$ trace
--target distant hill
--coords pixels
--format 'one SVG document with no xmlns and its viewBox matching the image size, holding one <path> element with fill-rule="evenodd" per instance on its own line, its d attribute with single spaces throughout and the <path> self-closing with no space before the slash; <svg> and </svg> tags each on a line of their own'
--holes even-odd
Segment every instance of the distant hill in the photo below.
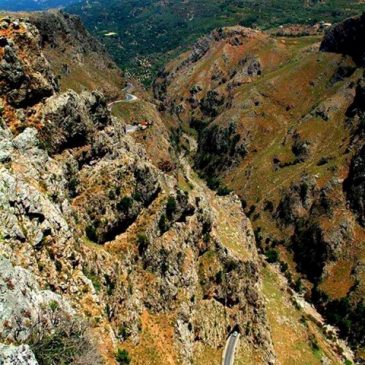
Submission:
<svg viewBox="0 0 365 365">
<path fill-rule="evenodd" d="M 9 0 L 0 0 L 0 10 L 13 11 L 26 11 L 41 10 L 53 8 L 61 8 L 72 4 L 80 0 L 15 0 L 17 1 Z"/>
<path fill-rule="evenodd" d="M 67 11 L 78 14 L 91 32 L 102 40 L 119 65 L 137 72 L 142 78 L 147 78 L 155 73 L 158 68 L 178 54 L 177 50 L 193 43 L 197 38 L 218 27 L 238 24 L 250 27 L 258 27 L 265 29 L 285 24 L 306 23 L 314 23 L 322 20 L 326 22 L 336 22 L 365 10 L 365 5 L 355 0 L 328 0 L 324 1 L 310 0 L 190 0 L 183 1 L 179 0 L 158 1 L 154 0 L 109 0 L 107 8 L 101 0 L 83 1 L 68 8 Z"/>
</svg>

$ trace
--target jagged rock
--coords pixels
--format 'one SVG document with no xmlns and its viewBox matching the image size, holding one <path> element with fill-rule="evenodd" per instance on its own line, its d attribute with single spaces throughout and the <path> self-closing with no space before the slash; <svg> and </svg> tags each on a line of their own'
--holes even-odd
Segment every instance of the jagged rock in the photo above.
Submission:
<svg viewBox="0 0 365 365">
<path fill-rule="evenodd" d="M 201 102 L 201 108 L 202 112 L 207 116 L 214 117 L 218 116 L 219 110 L 223 105 L 225 100 L 224 96 L 220 95 L 219 94 L 218 92 L 213 90 L 214 91 L 208 91 L 207 95 Z"/>
<path fill-rule="evenodd" d="M 293 153 L 300 162 L 304 161 L 309 158 L 310 152 L 310 142 L 302 139 L 301 140 L 300 135 L 295 134 L 297 135 L 294 135 L 294 142 L 292 147 L 292 151 Z"/>
<path fill-rule="evenodd" d="M 22 27 L 24 27 L 29 31 L 21 32 L 18 28 L 12 31 L 13 37 L 12 41 L 8 40 L 2 42 L 4 54 L 0 64 L 0 90 L 2 94 L 6 95 L 7 101 L 13 106 L 17 108 L 22 107 L 31 107 L 43 99 L 52 95 L 57 89 L 55 79 L 50 72 L 48 63 L 38 49 L 39 37 L 37 30 L 29 24 L 22 23 Z M 23 45 L 26 50 L 26 55 L 19 53 L 19 46 Z M 31 62 L 27 61 L 31 58 Z"/>
<path fill-rule="evenodd" d="M 236 125 L 233 121 L 225 128 L 221 128 L 216 125 L 205 129 L 199 136 L 199 146 L 196 158 L 196 166 L 200 169 L 205 171 L 209 176 L 217 171 L 228 168 L 241 159 L 246 155 L 247 150 L 244 144 L 240 143 L 241 137 L 236 131 Z"/>
<path fill-rule="evenodd" d="M 33 353 L 28 345 L 23 345 L 17 346 L 0 344 L 0 365 L 39 365 Z"/>
<path fill-rule="evenodd" d="M 56 311 L 60 310 L 71 315 L 73 312 L 70 306 L 62 300 L 60 296 L 50 291 L 41 290 L 33 275 L 28 271 L 19 267 L 14 267 L 5 257 L 0 257 L 0 290 L 1 294 L 0 299 L 0 339 L 10 341 L 17 343 L 25 341 L 35 334 L 45 331 L 51 331 L 58 319 Z"/>
<path fill-rule="evenodd" d="M 246 56 L 238 64 L 242 67 L 240 71 L 243 75 L 250 76 L 256 76 L 261 75 L 262 71 L 262 68 L 260 60 L 258 59 L 259 58 Z"/>
<path fill-rule="evenodd" d="M 349 118 L 353 118 L 356 117 L 360 119 L 364 116 L 365 110 L 365 79 L 363 76 L 358 82 L 356 88 L 356 92 L 355 97 L 352 103 L 348 109 L 346 113 Z"/>
<path fill-rule="evenodd" d="M 210 47 L 210 39 L 206 37 L 203 37 L 194 44 L 192 53 L 189 59 L 190 62 L 196 62 L 204 56 L 208 51 Z"/>
<path fill-rule="evenodd" d="M 11 138 L 11 134 L 7 131 L 3 129 L 0 128 L 0 163 L 2 163 L 7 162 L 11 160 L 11 156 L 13 149 L 13 147 L 10 138 Z"/>
<path fill-rule="evenodd" d="M 36 130 L 32 128 L 27 128 L 13 140 L 13 146 L 19 150 L 23 150 L 24 153 L 28 150 L 38 146 L 39 143 L 38 138 L 38 134 Z"/>
<path fill-rule="evenodd" d="M 145 343 L 145 328 L 154 330 L 156 318 L 166 318 L 167 331 L 174 331 L 171 356 L 183 359 L 184 365 L 195 363 L 196 347 L 213 348 L 216 353 L 224 347 L 227 334 L 238 328 L 259 364 L 273 364 L 275 357 L 261 286 L 260 261 L 256 252 L 254 234 L 249 221 L 243 213 L 240 200 L 233 194 L 220 198 L 192 174 L 184 158 L 176 162 L 186 184 L 185 192 L 180 192 L 181 179 L 158 170 L 148 159 L 145 150 L 127 134 L 123 122 L 111 117 L 104 97 L 99 93 L 77 93 L 70 91 L 59 95 L 54 88 L 54 95 L 37 100 L 31 109 L 29 103 L 16 113 L 23 122 L 38 128 L 15 128 L 8 122 L 1 137 L 5 152 L 0 168 L 0 253 L 12 258 L 0 262 L 0 301 L 6 309 L 0 312 L 14 322 L 0 334 L 10 342 L 27 342 L 32 333 L 26 325 L 28 321 L 42 335 L 54 326 L 56 306 L 75 316 L 91 318 L 92 334 L 95 340 L 102 340 L 101 347 L 119 345 L 116 338 L 138 347 Z M 209 130 L 203 137 L 212 144 L 209 169 L 222 168 L 243 158 L 246 150 L 235 122 L 228 122 L 226 127 Z M 236 50 L 257 32 L 238 27 L 213 33 L 208 41 L 197 45 L 192 60 L 205 55 L 212 43 L 228 38 L 227 44 Z M 59 47 L 58 32 L 65 32 L 65 42 L 73 41 L 66 15 L 53 35 L 52 25 L 60 23 L 58 19 L 42 19 L 42 42 Z M 226 89 L 208 96 L 197 86 L 190 93 L 212 113 L 225 102 Z M 260 61 L 254 57 L 240 66 L 248 77 L 260 75 Z M 174 98 L 172 107 L 183 114 L 187 109 L 183 99 Z M 32 39 L 15 39 L 14 47 L 25 47 Z M 302 203 L 303 207 L 312 200 L 309 192 Z M 343 240 L 348 228 L 344 225 L 341 232 Z M 115 349 L 109 348 L 108 361 Z M 43 319 L 38 327 L 37 318 Z"/>
<path fill-rule="evenodd" d="M 85 93 L 80 96 L 73 91 L 69 91 L 59 96 L 58 95 L 48 99 L 44 108 L 42 118 L 44 128 L 41 132 L 42 138 L 51 153 L 57 153 L 67 148 L 79 147 L 90 143 L 96 131 L 104 128 L 111 123 L 111 119 L 110 115 L 107 111 L 105 99 L 100 94 L 96 92 L 92 94 Z"/>
<path fill-rule="evenodd" d="M 71 83 L 77 92 L 97 89 L 102 91 L 108 99 L 114 99 L 120 96 L 120 92 L 124 85 L 125 81 L 122 72 L 107 53 L 105 47 L 86 30 L 79 17 L 65 13 L 61 10 L 50 10 L 42 12 L 33 12 L 28 14 L 29 20 L 39 31 L 41 48 L 46 57 L 49 61 L 54 72 L 61 73 L 58 75 L 61 88 L 64 90 L 69 88 Z M 76 76 L 77 82 L 74 81 Z"/>
</svg>

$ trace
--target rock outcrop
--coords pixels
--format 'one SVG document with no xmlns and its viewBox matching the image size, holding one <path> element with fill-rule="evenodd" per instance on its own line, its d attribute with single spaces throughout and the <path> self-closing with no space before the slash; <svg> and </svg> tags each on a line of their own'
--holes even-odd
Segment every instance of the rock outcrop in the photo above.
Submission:
<svg viewBox="0 0 365 365">
<path fill-rule="evenodd" d="M 25 345 L 18 346 L 9 345 L 9 346 L 0 344 L 0 358 L 1 364 L 6 365 L 38 365 L 37 361 L 29 346 Z"/>
<path fill-rule="evenodd" d="M 106 51 L 105 47 L 88 32 L 82 23 L 79 17 L 56 10 L 51 10 L 42 12 L 35 12 L 27 14 L 29 20 L 39 31 L 41 48 L 51 65 L 51 68 L 59 81 L 61 89 L 65 92 L 69 87 L 78 92 L 98 90 L 104 94 L 107 99 L 116 99 L 122 94 L 122 90 L 125 86 L 125 79 L 122 73 L 111 58 Z"/>
<path fill-rule="evenodd" d="M 326 33 L 321 45 L 321 50 L 327 52 L 333 52 L 351 56 L 360 66 L 364 66 L 365 62 L 365 47 L 362 41 L 365 35 L 365 14 L 358 17 L 350 18 L 345 21 L 331 27 Z"/>
<path fill-rule="evenodd" d="M 50 96 L 58 89 L 53 75 L 50 71 L 45 59 L 41 53 L 38 46 L 39 42 L 38 33 L 34 27 L 29 26 L 28 31 L 24 31 L 25 23 L 13 24 L 8 17 L 3 20 L 3 30 L 14 33 L 14 38 L 12 42 L 3 36 L 0 46 L 2 49 L 2 58 L 0 66 L 0 85 L 2 93 L 6 98 L 10 105 L 17 107 L 31 107 L 45 98 Z M 25 54 L 24 58 L 18 56 L 20 52 Z"/>
</svg>

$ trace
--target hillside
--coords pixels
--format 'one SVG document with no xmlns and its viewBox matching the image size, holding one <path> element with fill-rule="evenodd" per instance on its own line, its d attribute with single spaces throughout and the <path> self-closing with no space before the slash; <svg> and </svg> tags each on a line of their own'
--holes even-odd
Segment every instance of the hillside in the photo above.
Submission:
<svg viewBox="0 0 365 365">
<path fill-rule="evenodd" d="M 364 55 L 362 42 L 365 20 L 363 16 L 348 20 L 330 29 L 323 40 L 320 36 L 292 37 L 276 36 L 242 27 L 222 28 L 199 40 L 192 49 L 167 65 L 154 84 L 155 96 L 161 100 L 160 110 L 175 117 L 176 128 L 192 133 L 197 138 L 198 148 L 194 158 L 195 166 L 211 187 L 223 195 L 232 190 L 239 195 L 246 212 L 253 222 L 258 248 L 273 262 L 279 262 L 293 288 L 303 292 L 341 332 L 358 351 L 358 357 L 363 356 L 364 338 L 364 262 L 365 258 L 363 208 L 363 73 Z"/>
<path fill-rule="evenodd" d="M 87 31 L 78 17 L 67 14 L 61 11 L 52 10 L 47 12 L 36 12 L 23 14 L 28 17 L 30 22 L 35 25 L 40 33 L 40 39 L 42 50 L 51 66 L 51 68 L 57 77 L 62 92 L 70 88 L 78 92 L 99 90 L 110 99 L 119 99 L 122 95 L 122 89 L 126 86 L 127 80 L 107 52 L 102 44 L 96 41 Z"/>
<path fill-rule="evenodd" d="M 186 1 L 174 0 L 166 1 L 134 0 L 109 0 L 107 8 L 102 0 L 91 1 L 87 1 L 71 6 L 66 10 L 80 16 L 88 29 L 104 43 L 118 64 L 123 68 L 137 74 L 142 81 L 148 83 L 167 60 L 171 60 L 183 49 L 195 42 L 197 38 L 219 27 L 239 24 L 251 27 L 256 26 L 263 29 L 271 28 L 290 23 L 311 24 L 321 21 L 333 23 L 349 16 L 359 14 L 365 7 L 363 3 L 356 0 L 329 0 L 323 1 L 301 0 L 254 0 L 190 0 Z"/>
<path fill-rule="evenodd" d="M 51 59 L 43 50 L 46 25 L 56 21 L 63 25 L 62 16 L 52 13 L 43 13 L 37 20 L 39 31 L 27 18 L 7 17 L 1 19 L 0 40 L 0 85 L 1 111 L 0 136 L 0 362 L 9 365 L 77 364 L 190 365 L 219 365 L 228 336 L 234 331 L 241 333 L 235 360 L 240 364 L 320 365 L 324 363 L 338 365 L 354 360 L 352 353 L 316 311 L 288 286 L 288 282 L 276 266 L 267 264 L 257 251 L 254 231 L 236 195 L 219 196 L 190 168 L 188 157 L 196 145 L 189 135 L 178 134 L 185 143 L 179 147 L 175 133 L 170 136 L 166 127 L 175 123 L 171 116 L 161 114 L 136 86 L 128 87 L 128 92 L 136 92 L 137 97 L 110 106 L 101 91 L 60 90 Z M 131 132 L 129 118 L 156 118 L 149 128 Z M 158 165 L 157 157 L 167 142 L 171 167 Z M 74 48 L 63 56 L 72 58 Z M 88 39 L 81 29 L 81 39 Z M 55 41 L 55 49 L 63 45 Z M 98 60 L 106 59 L 103 53 Z M 73 46 L 78 47 L 78 37 Z"/>
</svg>

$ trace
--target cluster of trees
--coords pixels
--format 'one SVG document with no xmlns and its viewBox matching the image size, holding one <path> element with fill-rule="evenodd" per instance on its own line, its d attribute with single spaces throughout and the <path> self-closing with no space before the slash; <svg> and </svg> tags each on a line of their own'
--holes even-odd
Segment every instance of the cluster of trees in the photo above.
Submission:
<svg viewBox="0 0 365 365">
<path fill-rule="evenodd" d="M 315 23 L 322 20 L 330 22 L 336 22 L 355 14 L 359 14 L 365 7 L 361 2 L 348 0 L 312 1 L 310 6 L 304 4 L 302 0 L 270 0 L 219 0 L 215 1 L 207 0 L 187 2 L 178 1 L 162 2 L 155 2 L 148 0 L 132 0 L 128 1 L 110 0 L 107 7 L 100 1 L 95 1 L 85 6 L 77 3 L 65 10 L 79 15 L 90 31 L 100 37 L 120 66 L 140 75 L 144 75 L 146 70 L 141 59 L 146 58 L 152 63 L 151 78 L 145 82 L 150 82 L 161 67 L 183 49 L 190 45 L 200 37 L 219 27 L 240 24 L 246 26 L 266 29 L 278 26 L 282 24 Z M 118 34 L 114 37 L 105 37 L 106 32 L 114 32 Z M 189 14 L 194 14 L 193 19 Z"/>
</svg>

